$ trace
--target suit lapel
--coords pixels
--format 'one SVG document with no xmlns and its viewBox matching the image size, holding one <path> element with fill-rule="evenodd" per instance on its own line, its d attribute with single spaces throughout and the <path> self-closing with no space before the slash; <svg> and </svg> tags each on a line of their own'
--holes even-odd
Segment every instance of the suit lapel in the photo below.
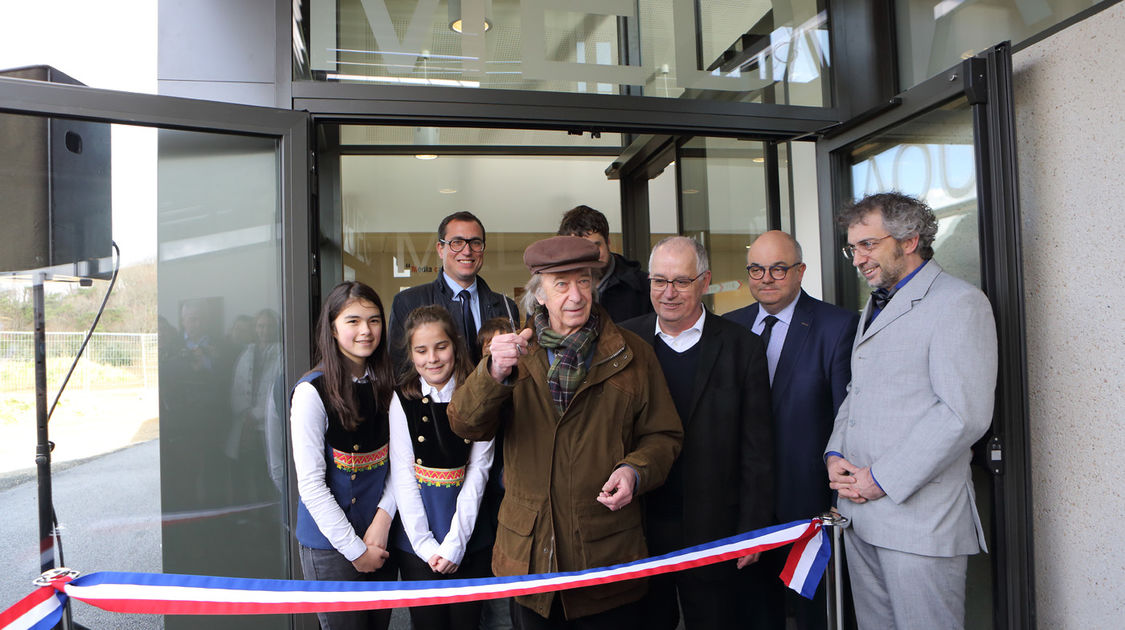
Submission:
<svg viewBox="0 0 1125 630">
<path fill-rule="evenodd" d="M 717 326 L 712 323 L 709 326 L 709 321 L 718 317 L 705 309 L 705 317 L 702 335 L 698 343 L 700 348 L 693 386 L 690 406 L 689 418 L 681 418 L 682 422 L 686 426 L 694 415 L 695 410 L 711 378 L 710 376 L 718 356 L 722 343 Z"/>
<path fill-rule="evenodd" d="M 780 399 L 782 394 L 787 388 L 792 379 L 791 373 L 795 369 L 798 357 L 802 355 L 804 346 L 811 331 L 812 321 L 812 316 L 808 306 L 810 298 L 802 291 L 799 295 L 785 338 L 780 356 L 776 366 L 771 388 L 774 397 Z"/>
<path fill-rule="evenodd" d="M 481 307 L 481 316 L 482 322 L 488 319 L 507 314 L 501 312 L 498 308 L 501 297 L 492 291 L 483 278 L 477 275 L 477 285 L 478 297 Z"/>
<path fill-rule="evenodd" d="M 863 333 L 856 345 L 865 341 L 897 319 L 910 311 L 916 301 L 922 299 L 936 278 L 943 271 L 937 262 L 931 259 L 922 269 L 895 294 L 883 310 L 870 324 Z M 861 325 L 866 319 L 873 305 L 869 299 L 861 318 Z"/>
<path fill-rule="evenodd" d="M 435 290 L 437 295 L 441 296 L 439 301 L 435 301 L 436 304 L 442 304 L 450 314 L 458 331 L 464 330 L 463 319 L 461 315 L 461 308 L 460 301 L 457 296 L 447 284 L 443 275 L 440 271 L 438 277 L 435 283 Z"/>
</svg>

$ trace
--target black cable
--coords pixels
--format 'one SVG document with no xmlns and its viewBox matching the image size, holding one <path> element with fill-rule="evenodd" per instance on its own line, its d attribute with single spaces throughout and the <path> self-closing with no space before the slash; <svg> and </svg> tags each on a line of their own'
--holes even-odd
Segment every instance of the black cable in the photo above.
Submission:
<svg viewBox="0 0 1125 630">
<path fill-rule="evenodd" d="M 104 297 L 96 315 L 61 385 L 48 413 L 47 420 L 49 422 L 65 388 L 79 361 L 103 313 L 116 281 L 120 267 L 121 259 L 120 249 L 114 240 L 111 242 L 116 258 L 112 275 Z"/>
</svg>

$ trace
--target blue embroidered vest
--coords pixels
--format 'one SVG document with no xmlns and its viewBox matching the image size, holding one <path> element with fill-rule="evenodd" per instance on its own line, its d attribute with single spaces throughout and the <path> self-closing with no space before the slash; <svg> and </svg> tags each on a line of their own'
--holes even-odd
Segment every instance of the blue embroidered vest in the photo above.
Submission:
<svg viewBox="0 0 1125 630">
<path fill-rule="evenodd" d="M 398 396 L 404 410 L 413 448 L 414 460 L 413 468 L 430 529 L 439 544 L 447 536 L 455 512 L 458 495 L 463 485 L 471 448 L 471 441 L 460 437 L 451 431 L 446 413 L 447 404 L 436 402 L 426 395 L 419 399 L 409 399 L 399 392 Z M 412 547 L 403 529 L 397 526 L 394 537 L 396 546 L 413 554 Z"/>
<path fill-rule="evenodd" d="M 379 413 L 372 384 L 368 382 L 354 383 L 353 395 L 360 417 L 364 419 L 354 431 L 347 431 L 329 405 L 325 394 L 323 372 L 313 370 L 297 382 L 309 382 L 316 389 L 324 404 L 328 419 L 328 426 L 325 437 L 326 484 L 358 536 L 362 537 L 373 519 L 385 489 L 389 465 L 389 424 L 386 412 Z M 298 503 L 296 535 L 298 541 L 307 548 L 332 549 L 332 545 L 320 530 L 303 502 Z"/>
</svg>

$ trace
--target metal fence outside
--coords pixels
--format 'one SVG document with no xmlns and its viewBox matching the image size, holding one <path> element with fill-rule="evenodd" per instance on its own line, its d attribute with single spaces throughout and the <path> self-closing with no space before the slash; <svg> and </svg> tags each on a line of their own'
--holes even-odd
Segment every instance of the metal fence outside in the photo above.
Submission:
<svg viewBox="0 0 1125 630">
<path fill-rule="evenodd" d="M 158 351 L 157 333 L 94 333 L 67 387 L 89 390 L 141 387 L 157 387 Z M 0 392 L 34 391 L 34 344 L 32 332 L 0 332 Z M 47 332 L 46 340 L 48 392 L 57 389 L 81 345 L 85 333 Z"/>
</svg>

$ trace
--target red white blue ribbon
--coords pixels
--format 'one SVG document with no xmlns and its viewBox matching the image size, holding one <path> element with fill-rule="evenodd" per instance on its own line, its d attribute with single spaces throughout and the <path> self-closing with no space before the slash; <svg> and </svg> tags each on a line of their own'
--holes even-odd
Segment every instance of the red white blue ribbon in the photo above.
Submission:
<svg viewBox="0 0 1125 630">
<path fill-rule="evenodd" d="M 23 628 L 50 628 L 58 619 L 66 596 L 112 612 L 154 614 L 287 614 L 393 608 L 492 599 L 592 586 L 689 569 L 793 544 L 781 577 L 789 587 L 810 599 L 824 573 L 832 548 L 818 518 L 765 528 L 656 557 L 608 567 L 570 572 L 462 580 L 381 582 L 306 581 L 212 577 L 166 574 L 99 572 L 74 578 L 57 578 L 0 615 L 0 630 Z"/>
</svg>

